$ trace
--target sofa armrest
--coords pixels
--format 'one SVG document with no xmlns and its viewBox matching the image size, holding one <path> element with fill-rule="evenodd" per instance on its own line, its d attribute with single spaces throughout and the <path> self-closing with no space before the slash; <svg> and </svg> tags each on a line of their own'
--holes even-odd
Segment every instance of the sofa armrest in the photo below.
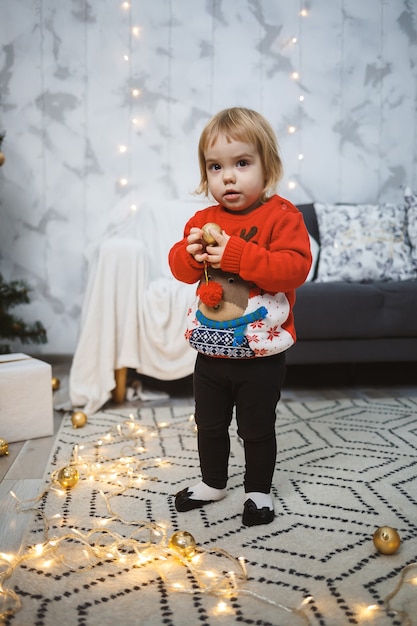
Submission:
<svg viewBox="0 0 417 626">
<path fill-rule="evenodd" d="M 318 223 L 314 206 L 313 202 L 309 204 L 305 204 L 297 205 L 297 208 L 302 212 L 304 219 L 305 224 L 310 235 L 320 244 L 320 239 Z"/>
</svg>

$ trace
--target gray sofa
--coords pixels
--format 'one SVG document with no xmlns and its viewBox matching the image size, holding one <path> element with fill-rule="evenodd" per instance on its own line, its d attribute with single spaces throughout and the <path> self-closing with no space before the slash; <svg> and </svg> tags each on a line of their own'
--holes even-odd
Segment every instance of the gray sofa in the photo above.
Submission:
<svg viewBox="0 0 417 626">
<path fill-rule="evenodd" d="M 365 283 L 335 282 L 306 282 L 298 291 L 294 311 L 298 341 L 287 353 L 287 364 L 292 365 L 327 363 L 417 362 L 417 280 L 412 280 Z M 313 203 L 297 206 L 303 213 L 305 222 L 310 234 L 320 243 L 319 229 Z"/>
</svg>

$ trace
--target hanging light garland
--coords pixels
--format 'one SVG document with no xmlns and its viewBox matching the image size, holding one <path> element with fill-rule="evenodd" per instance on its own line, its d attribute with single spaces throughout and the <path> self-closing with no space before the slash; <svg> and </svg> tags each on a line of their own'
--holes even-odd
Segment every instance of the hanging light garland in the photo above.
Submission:
<svg viewBox="0 0 417 626">
<path fill-rule="evenodd" d="M 295 121 L 287 127 L 287 131 L 289 135 L 293 135 L 297 140 L 297 146 L 298 176 L 292 176 L 288 182 L 288 188 L 293 191 L 297 186 L 296 178 L 301 178 L 300 171 L 301 164 L 304 159 L 304 155 L 302 145 L 302 130 L 303 106 L 305 101 L 305 97 L 301 87 L 302 71 L 302 38 L 303 20 L 309 16 L 309 10 L 303 6 L 303 1 L 300 0 L 298 15 L 298 33 L 290 38 L 289 44 L 294 51 L 298 54 L 296 63 L 297 69 L 290 74 L 290 78 L 297 83 L 298 87 L 297 105 L 295 109 L 297 112 Z"/>
<path fill-rule="evenodd" d="M 126 173 L 119 177 L 118 183 L 121 188 L 128 190 L 130 211 L 134 212 L 138 209 L 138 205 L 137 201 L 133 196 L 134 187 L 133 182 L 134 175 L 133 170 L 133 128 L 141 125 L 140 117 L 137 115 L 136 104 L 141 95 L 141 90 L 135 83 L 132 70 L 132 63 L 134 48 L 134 40 L 139 39 L 141 32 L 140 26 L 133 24 L 132 17 L 132 6 L 131 2 L 125 1 L 121 3 L 121 9 L 127 18 L 127 45 L 122 55 L 123 62 L 127 64 L 128 104 L 128 112 L 129 126 L 127 130 L 127 136 L 126 143 L 120 142 L 118 149 L 119 154 L 124 157 L 124 161 Z"/>
</svg>

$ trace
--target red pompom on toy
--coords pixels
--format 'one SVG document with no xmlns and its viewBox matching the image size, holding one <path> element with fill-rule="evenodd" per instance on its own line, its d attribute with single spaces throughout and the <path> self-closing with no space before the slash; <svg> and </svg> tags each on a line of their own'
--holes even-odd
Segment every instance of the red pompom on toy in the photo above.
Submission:
<svg viewBox="0 0 417 626">
<path fill-rule="evenodd" d="M 220 283 L 215 281 L 211 281 L 206 283 L 202 283 L 197 290 L 197 294 L 205 305 L 209 307 L 213 307 L 217 306 L 220 302 L 223 296 L 223 289 Z"/>
</svg>

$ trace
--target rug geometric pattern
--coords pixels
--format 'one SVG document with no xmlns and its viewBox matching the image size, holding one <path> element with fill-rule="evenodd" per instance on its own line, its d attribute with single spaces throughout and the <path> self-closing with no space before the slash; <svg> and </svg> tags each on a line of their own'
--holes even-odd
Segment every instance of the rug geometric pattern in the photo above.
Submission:
<svg viewBox="0 0 417 626">
<path fill-rule="evenodd" d="M 241 442 L 233 428 L 227 497 L 222 501 L 188 513 L 176 513 L 172 495 L 199 479 L 195 429 L 190 419 L 192 406 L 135 409 L 134 419 L 148 429 L 130 454 L 139 458 L 144 476 L 142 485 L 125 491 L 111 501 L 124 523 L 114 518 L 107 527 L 129 535 L 137 519 L 166 525 L 167 536 L 179 530 L 189 530 L 202 550 L 217 547 L 245 560 L 249 580 L 241 585 L 246 592 L 224 598 L 202 593 L 195 583 L 191 595 L 170 591 L 157 567 L 129 568 L 120 563 L 102 561 L 85 570 L 77 568 L 77 551 L 74 545 L 73 563 L 63 562 L 50 567 L 28 561 L 15 570 L 9 582 L 22 600 L 22 609 L 5 624 L 46 626 L 163 624 L 168 626 L 230 624 L 258 624 L 264 626 L 296 626 L 309 623 L 315 626 L 346 626 L 350 624 L 393 626 L 417 623 L 417 568 L 409 573 L 390 605 L 398 612 L 368 609 L 370 605 L 382 607 L 383 600 L 397 585 L 404 567 L 417 561 L 417 398 L 364 400 L 360 399 L 280 403 L 277 410 L 278 457 L 274 479 L 275 519 L 270 525 L 247 528 L 240 522 L 244 497 L 242 483 L 244 458 Z M 36 506 L 41 509 L 54 537 L 74 528 L 86 533 L 109 516 L 102 494 L 107 484 L 83 480 L 61 498 L 50 489 Z M 115 460 L 125 454 L 130 442 L 106 442 L 106 434 L 125 423 L 132 409 L 96 413 L 82 429 L 73 429 L 69 416 L 63 420 L 44 482 L 49 486 L 51 473 L 69 463 L 75 446 L 90 446 L 100 441 L 100 452 Z M 388 556 L 377 553 L 371 540 L 375 529 L 385 525 L 398 529 L 402 542 L 398 552 Z M 28 547 L 42 541 L 44 527 L 39 515 L 32 515 L 26 540 Z M 286 610 L 298 607 L 299 613 Z"/>
</svg>

